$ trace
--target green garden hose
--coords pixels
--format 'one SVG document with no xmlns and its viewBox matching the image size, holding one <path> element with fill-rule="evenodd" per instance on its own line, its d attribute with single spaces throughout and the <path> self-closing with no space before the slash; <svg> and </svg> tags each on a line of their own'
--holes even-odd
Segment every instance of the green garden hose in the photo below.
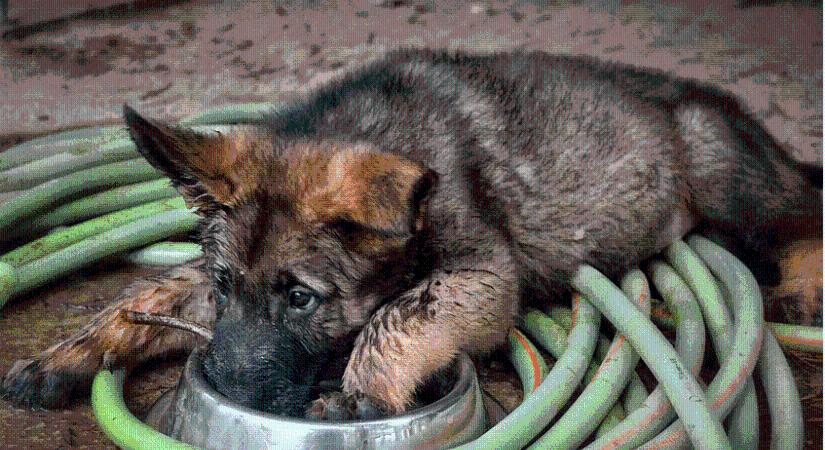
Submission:
<svg viewBox="0 0 825 450">
<path fill-rule="evenodd" d="M 61 153 L 85 153 L 113 141 L 128 138 L 128 131 L 122 126 L 114 126 L 110 127 L 78 129 L 41 137 L 14 146 L 0 153 L 0 170 L 5 170 L 19 166 L 35 160 L 46 158 Z"/>
<path fill-rule="evenodd" d="M 200 245 L 188 242 L 159 242 L 129 253 L 126 256 L 128 260 L 136 264 L 163 266 L 178 265 L 186 263 L 202 257 L 203 253 Z"/>
<path fill-rule="evenodd" d="M 192 230 L 197 222 L 198 216 L 186 209 L 178 209 L 164 212 L 137 220 L 103 232 L 21 266 L 14 271 L 16 279 L 9 291 L 0 293 L 0 299 L 9 297 L 42 285 L 56 279 L 100 258 L 118 253 Z M 0 281 L 0 286 L 5 284 Z"/>
<path fill-rule="evenodd" d="M 91 406 L 97 422 L 106 435 L 120 448 L 128 450 L 141 450 L 194 449 L 194 447 L 185 444 L 156 431 L 132 415 L 126 406 L 123 397 L 123 386 L 125 378 L 125 370 L 119 369 L 113 373 L 107 370 L 100 371 L 93 380 L 91 396 Z"/>
<path fill-rule="evenodd" d="M 81 198 L 59 206 L 38 216 L 34 217 L 9 231 L 14 237 L 33 236 L 58 226 L 70 224 L 111 212 L 117 211 L 157 200 L 180 196 L 177 191 L 165 177 L 160 179 L 121 186 Z"/>
<path fill-rule="evenodd" d="M 600 426 L 600 422 L 605 418 L 616 403 L 630 378 L 638 362 L 638 356 L 632 349 L 624 336 L 618 333 L 607 350 L 604 360 L 587 386 L 565 413 L 531 448 L 537 449 L 542 448 L 575 448 Z M 629 272 L 625 277 L 628 286 L 627 295 L 634 300 L 638 308 L 648 314 L 650 294 L 644 275 L 637 269 Z"/>
<path fill-rule="evenodd" d="M 668 247 L 665 252 L 668 260 L 696 294 L 700 305 L 720 363 L 726 360 L 731 350 L 733 323 L 730 312 L 725 304 L 721 291 L 710 271 L 692 249 L 682 241 L 677 241 Z M 732 445 L 738 449 L 751 449 L 758 445 L 758 416 L 755 387 L 750 376 L 745 387 L 745 398 L 741 399 L 729 418 L 728 433 Z"/>
<path fill-rule="evenodd" d="M 649 394 L 648 390 L 638 376 L 632 376 L 630 381 L 624 393 L 623 407 L 627 415 L 628 414 L 634 412 L 642 407 Z M 681 354 L 676 346 L 677 352 Z"/>
<path fill-rule="evenodd" d="M 266 113 L 273 111 L 278 106 L 273 103 L 247 103 L 245 104 L 238 104 L 219 107 L 198 113 L 184 119 L 179 122 L 183 125 L 204 125 L 219 124 L 242 123 L 253 123 L 259 121 L 264 118 Z"/>
<path fill-rule="evenodd" d="M 596 436 L 602 436 L 608 432 L 616 426 L 626 417 L 624 409 L 621 402 L 616 402 L 599 425 L 595 433 Z"/>
<path fill-rule="evenodd" d="M 759 334 L 764 334 L 764 341 L 762 351 L 758 358 L 760 377 L 764 386 L 773 425 L 771 443 L 772 449 L 801 448 L 804 441 L 804 431 L 801 404 L 793 376 L 781 349 L 769 329 L 762 321 L 762 298 L 758 285 L 747 267 L 722 247 L 701 236 L 690 236 L 688 243 L 723 284 L 732 309 L 739 314 L 744 304 L 752 303 L 754 309 L 758 309 Z M 739 332 L 740 324 L 738 315 L 735 326 L 735 334 Z M 734 349 L 731 353 L 731 358 L 739 356 Z"/>
<path fill-rule="evenodd" d="M 533 345 L 531 341 L 518 330 L 513 328 L 508 335 L 509 351 L 510 359 L 521 381 L 525 398 L 533 394 L 540 385 L 548 370 L 547 365 L 537 348 Z"/>
<path fill-rule="evenodd" d="M 817 353 L 821 354 L 823 351 L 823 329 L 819 327 L 771 322 L 765 322 L 765 324 L 772 332 L 780 345 L 785 348 L 798 350 L 811 353 Z M 664 307 L 660 305 L 654 300 L 652 303 L 651 318 L 654 323 L 664 329 L 673 330 L 676 326 L 673 317 Z"/>
<path fill-rule="evenodd" d="M 26 189 L 42 183 L 51 179 L 81 170 L 101 165 L 140 157 L 133 142 L 127 138 L 108 143 L 93 151 L 82 153 L 73 152 L 59 153 L 45 158 L 32 161 L 10 169 L 0 173 L 0 192 L 5 192 Z"/>
<path fill-rule="evenodd" d="M 662 386 L 658 385 L 641 406 L 628 413 L 625 419 L 608 432 L 599 437 L 586 448 L 590 449 L 636 448 L 649 440 L 672 422 L 676 414 Z M 656 273 L 657 285 L 667 290 L 669 299 L 668 308 L 672 309 L 680 319 L 676 328 L 675 350 L 684 364 L 691 369 L 691 375 L 698 376 L 705 350 L 704 331 L 697 333 L 697 322 L 701 322 L 701 315 L 693 301 L 684 291 L 674 291 L 672 285 L 674 280 L 668 279 L 669 273 L 662 273 L 660 268 Z"/>
<path fill-rule="evenodd" d="M 62 200 L 82 192 L 104 187 L 112 187 L 160 178 L 162 174 L 143 159 L 134 159 L 129 161 L 118 162 L 79 171 L 43 183 L 0 205 L 0 230 L 7 228 L 19 220 L 27 218 L 41 212 L 46 208 Z"/>
<path fill-rule="evenodd" d="M 782 351 L 770 330 L 766 327 L 762 351 L 758 364 L 759 373 L 766 396 L 772 425 L 771 436 L 771 449 L 803 449 L 804 437 L 804 422 L 800 398 L 793 374 Z"/>
<path fill-rule="evenodd" d="M 600 320 L 600 314 L 588 301 L 576 295 L 574 299 L 574 323 L 565 352 L 556 362 L 551 370 L 534 394 L 528 397 L 514 410 L 479 438 L 458 448 L 465 449 L 516 449 L 527 445 L 553 418 L 563 407 L 572 394 L 583 376 L 595 348 Z"/>
<path fill-rule="evenodd" d="M 807 352 L 818 353 L 822 353 L 823 349 L 823 331 L 821 327 L 817 327 L 768 322 L 767 325 L 770 329 L 778 341 L 783 347 Z"/>
<path fill-rule="evenodd" d="M 703 391 L 673 348 L 662 334 L 624 295 L 613 283 L 592 267 L 585 265 L 577 269 L 572 281 L 574 288 L 592 301 L 594 306 L 628 339 L 663 387 L 670 401 L 680 418 L 686 423 L 689 436 L 695 447 L 702 449 L 721 449 L 732 448 L 720 422 L 711 412 Z"/>
<path fill-rule="evenodd" d="M 160 200 L 110 213 L 49 234 L 16 249 L 0 257 L 0 262 L 4 262 L 17 267 L 28 263 L 87 238 L 97 235 L 103 232 L 139 219 L 152 216 L 167 211 L 185 209 L 186 205 L 182 198 L 177 197 L 172 199 Z"/>
<path fill-rule="evenodd" d="M 527 332 L 529 336 L 537 342 L 556 359 L 559 359 L 564 353 L 567 347 L 568 331 L 562 325 L 558 324 L 555 320 L 536 310 L 529 310 L 519 318 L 519 326 Z"/>
<path fill-rule="evenodd" d="M 756 282 L 744 266 L 730 254 L 706 239 L 697 237 L 691 237 L 691 246 L 707 264 L 712 272 L 719 278 L 735 297 L 735 304 L 732 308 L 736 315 L 732 345 L 728 357 L 722 356 L 723 361 L 719 370 L 708 388 L 707 398 L 711 403 L 711 409 L 716 417 L 724 419 L 734 404 L 738 395 L 742 392 L 756 364 L 761 346 L 763 325 L 762 318 L 762 302 Z M 685 430 L 681 422 L 677 421 L 648 443 L 646 448 L 675 448 L 683 444 L 691 430 Z"/>
</svg>

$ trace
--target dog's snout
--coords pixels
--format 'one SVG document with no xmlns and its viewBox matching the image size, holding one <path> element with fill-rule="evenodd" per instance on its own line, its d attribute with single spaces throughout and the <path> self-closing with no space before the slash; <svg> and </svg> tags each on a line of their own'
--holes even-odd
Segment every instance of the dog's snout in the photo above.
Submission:
<svg viewBox="0 0 825 450">
<path fill-rule="evenodd" d="M 301 351 L 301 346 L 293 335 L 278 329 L 264 329 L 252 327 L 248 324 L 222 318 L 216 327 L 214 337 L 202 358 L 205 377 L 214 389 L 231 400 L 244 406 L 272 413 L 298 416 L 302 416 L 312 394 L 315 375 L 313 358 Z"/>
</svg>

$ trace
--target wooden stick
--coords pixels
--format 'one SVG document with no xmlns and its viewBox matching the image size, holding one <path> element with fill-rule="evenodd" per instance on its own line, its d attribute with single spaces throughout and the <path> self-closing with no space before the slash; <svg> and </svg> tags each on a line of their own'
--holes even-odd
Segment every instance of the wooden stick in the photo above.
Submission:
<svg viewBox="0 0 825 450">
<path fill-rule="evenodd" d="M 213 335 L 212 331 L 205 327 L 197 323 L 175 317 L 159 314 L 134 311 L 130 310 L 126 310 L 121 313 L 123 318 L 128 322 L 134 324 L 151 325 L 155 325 L 171 327 L 194 333 L 208 340 L 212 339 Z"/>
</svg>

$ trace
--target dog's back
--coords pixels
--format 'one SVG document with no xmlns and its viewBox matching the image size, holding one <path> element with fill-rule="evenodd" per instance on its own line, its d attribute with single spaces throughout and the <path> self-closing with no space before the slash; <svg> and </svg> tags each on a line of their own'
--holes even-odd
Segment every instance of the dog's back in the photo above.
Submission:
<svg viewBox="0 0 825 450">
<path fill-rule="evenodd" d="M 678 80 L 663 73 L 576 57 L 554 56 L 538 52 L 480 56 L 427 50 L 401 50 L 340 80 L 271 121 L 284 136 L 343 141 L 365 141 L 384 151 L 397 153 L 423 163 L 441 175 L 440 187 L 432 201 L 431 213 L 437 222 L 439 209 L 444 215 L 440 229 L 450 229 L 448 235 L 435 235 L 434 244 L 451 249 L 450 239 L 473 239 L 478 229 L 455 230 L 446 224 L 465 214 L 477 215 L 505 237 L 527 283 L 544 291 L 557 287 L 577 265 L 585 261 L 610 274 L 618 274 L 703 222 L 740 236 L 747 245 L 762 249 L 782 225 L 821 223 L 821 195 L 804 173 L 731 95 L 689 80 Z"/>
</svg>

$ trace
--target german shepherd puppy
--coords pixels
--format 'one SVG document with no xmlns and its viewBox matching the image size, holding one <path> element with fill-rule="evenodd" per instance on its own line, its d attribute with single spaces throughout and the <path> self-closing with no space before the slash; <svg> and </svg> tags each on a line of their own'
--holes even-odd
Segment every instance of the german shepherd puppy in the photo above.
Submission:
<svg viewBox="0 0 825 450">
<path fill-rule="evenodd" d="M 195 346 L 198 340 L 180 330 L 128 324 L 119 312 L 127 309 L 176 315 L 214 327 L 214 337 L 205 350 L 204 373 L 217 390 L 241 404 L 275 413 L 341 419 L 399 413 L 411 407 L 417 388 L 462 352 L 483 353 L 502 344 L 526 298 L 554 298 L 568 291 L 570 276 L 580 264 L 591 264 L 613 279 L 701 224 L 723 230 L 757 252 L 768 250 L 779 238 L 821 228 L 821 169 L 794 162 L 729 93 L 657 72 L 581 58 L 532 53 L 482 55 L 426 50 L 398 50 L 316 90 L 284 110 L 271 112 L 260 124 L 238 126 L 228 133 L 203 133 L 145 118 L 126 106 L 125 119 L 139 152 L 171 178 L 183 196 L 202 214 L 203 260 L 136 283 L 76 335 L 30 360 L 17 362 L 1 382 L 5 397 L 22 404 L 57 408 L 88 388 L 94 373 L 104 366 L 133 366 L 147 358 Z M 316 385 L 336 360 L 344 359 L 342 392 L 318 399 Z"/>
</svg>

